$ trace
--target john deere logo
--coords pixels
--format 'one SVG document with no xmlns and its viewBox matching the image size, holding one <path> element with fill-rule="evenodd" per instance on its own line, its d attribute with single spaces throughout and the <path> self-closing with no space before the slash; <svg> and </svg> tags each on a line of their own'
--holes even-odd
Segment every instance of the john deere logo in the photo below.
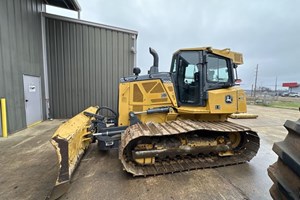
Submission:
<svg viewBox="0 0 300 200">
<path fill-rule="evenodd" d="M 227 95 L 225 98 L 225 102 L 229 104 L 232 103 L 233 99 L 234 98 L 230 95 Z"/>
</svg>

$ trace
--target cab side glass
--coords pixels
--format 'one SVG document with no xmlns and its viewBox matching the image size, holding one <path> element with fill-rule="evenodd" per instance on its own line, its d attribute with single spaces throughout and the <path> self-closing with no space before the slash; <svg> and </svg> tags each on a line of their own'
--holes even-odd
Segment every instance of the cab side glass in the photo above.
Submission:
<svg viewBox="0 0 300 200">
<path fill-rule="evenodd" d="M 175 73 L 176 71 L 177 61 L 175 57 L 173 63 L 172 72 Z"/>
<path fill-rule="evenodd" d="M 218 57 L 211 55 L 210 54 L 207 58 L 207 81 L 210 82 L 228 82 L 229 76 L 228 68 L 226 59 Z"/>
</svg>

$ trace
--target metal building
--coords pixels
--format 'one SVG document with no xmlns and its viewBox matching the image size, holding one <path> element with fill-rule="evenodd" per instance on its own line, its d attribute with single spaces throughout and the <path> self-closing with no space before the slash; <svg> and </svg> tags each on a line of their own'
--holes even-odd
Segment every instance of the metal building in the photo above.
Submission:
<svg viewBox="0 0 300 200">
<path fill-rule="evenodd" d="M 45 15 L 46 19 L 47 57 L 49 84 L 50 110 L 50 115 L 56 118 L 69 118 L 87 107 L 91 105 L 101 105 L 110 107 L 117 111 L 118 95 L 118 83 L 120 78 L 132 73 L 132 67 L 134 66 L 135 52 L 135 47 L 137 32 L 130 30 L 82 21 L 50 15 Z"/>
<path fill-rule="evenodd" d="M 80 12 L 80 7 L 75 0 L 1 0 L 0 5 L 0 97 L 6 98 L 8 129 L 9 133 L 15 132 L 43 120 L 47 119 L 50 110 L 51 117 L 61 118 L 70 117 L 89 105 L 101 104 L 116 108 L 117 92 L 117 85 L 119 77 L 130 74 L 132 68 L 135 64 L 135 52 L 137 32 L 119 28 L 51 15 L 45 13 L 45 5 L 48 4 Z"/>
<path fill-rule="evenodd" d="M 43 80 L 43 63 L 42 44 L 41 21 L 41 17 L 39 13 L 42 11 L 42 1 L 30 0 L 25 1 L 21 0 L 2 0 L 0 3 L 0 97 L 5 97 L 7 104 L 8 126 L 8 131 L 11 132 L 22 129 L 27 126 L 26 118 L 25 101 L 23 75 L 29 75 L 33 77 L 38 77 Z M 39 113 L 39 117 L 38 121 L 45 118 L 45 111 L 41 108 L 42 113 Z M 44 86 L 42 80 L 39 86 L 35 90 L 40 89 Z M 44 92 L 40 91 L 40 95 L 44 97 Z M 41 103 L 45 103 L 43 99 Z"/>
</svg>

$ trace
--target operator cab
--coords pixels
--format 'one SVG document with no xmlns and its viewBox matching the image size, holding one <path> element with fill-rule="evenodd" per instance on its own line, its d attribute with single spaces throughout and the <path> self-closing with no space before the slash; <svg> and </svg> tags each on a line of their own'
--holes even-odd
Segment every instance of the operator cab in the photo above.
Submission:
<svg viewBox="0 0 300 200">
<path fill-rule="evenodd" d="M 209 50 L 202 49 L 204 50 L 180 50 L 176 52 L 173 56 L 171 67 L 171 72 L 178 101 L 179 105 L 206 106 L 207 95 L 207 91 L 217 89 L 226 88 L 230 87 L 234 85 L 234 77 L 233 68 L 236 68 L 231 59 L 213 53 Z"/>
</svg>

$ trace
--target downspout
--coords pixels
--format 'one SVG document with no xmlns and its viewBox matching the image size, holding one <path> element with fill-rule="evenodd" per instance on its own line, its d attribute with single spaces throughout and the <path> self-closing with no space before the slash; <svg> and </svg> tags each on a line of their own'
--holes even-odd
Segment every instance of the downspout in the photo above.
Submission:
<svg viewBox="0 0 300 200">
<path fill-rule="evenodd" d="M 51 118 L 50 113 L 49 93 L 49 89 L 48 74 L 47 58 L 46 41 L 45 21 L 45 17 L 42 12 L 41 15 L 41 19 L 42 37 L 42 41 L 43 65 L 44 84 L 45 96 L 45 102 L 46 118 L 49 119 Z"/>
<path fill-rule="evenodd" d="M 78 10 L 77 14 L 78 12 L 78 20 L 82 19 L 81 18 L 81 10 Z"/>
<path fill-rule="evenodd" d="M 134 57 L 133 60 L 133 68 L 137 67 L 137 35 L 132 35 L 133 45 L 131 48 L 131 52 L 135 55 L 132 56 Z"/>
</svg>

